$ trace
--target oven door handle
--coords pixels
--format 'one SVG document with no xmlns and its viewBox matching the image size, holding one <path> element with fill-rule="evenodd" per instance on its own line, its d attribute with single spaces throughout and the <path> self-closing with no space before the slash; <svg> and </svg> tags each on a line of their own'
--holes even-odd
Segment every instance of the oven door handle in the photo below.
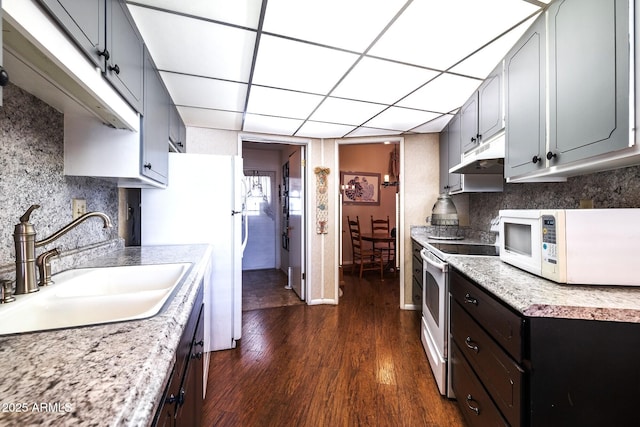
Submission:
<svg viewBox="0 0 640 427">
<path fill-rule="evenodd" d="M 436 262 L 425 256 L 425 254 L 421 252 L 421 256 L 423 260 L 424 261 L 436 268 L 440 270 L 444 273 L 446 273 L 448 264 L 444 263 L 440 263 Z"/>
</svg>

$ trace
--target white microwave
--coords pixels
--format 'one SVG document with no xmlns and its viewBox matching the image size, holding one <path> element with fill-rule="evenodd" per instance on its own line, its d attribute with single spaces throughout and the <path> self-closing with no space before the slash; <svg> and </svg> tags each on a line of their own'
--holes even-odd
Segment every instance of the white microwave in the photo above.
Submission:
<svg viewBox="0 0 640 427">
<path fill-rule="evenodd" d="M 499 212 L 500 221 L 499 240 L 501 260 L 531 273 L 559 283 L 602 285 L 640 286 L 640 209 L 571 209 L 569 210 L 503 210 Z"/>
</svg>

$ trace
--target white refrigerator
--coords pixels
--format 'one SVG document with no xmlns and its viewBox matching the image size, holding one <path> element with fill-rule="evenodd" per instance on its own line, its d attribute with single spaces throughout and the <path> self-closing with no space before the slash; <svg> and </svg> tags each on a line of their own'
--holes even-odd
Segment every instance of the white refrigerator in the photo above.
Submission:
<svg viewBox="0 0 640 427">
<path fill-rule="evenodd" d="M 204 243 L 214 245 L 210 267 L 204 279 L 205 352 L 234 348 L 241 337 L 242 293 L 242 255 L 247 238 L 246 219 L 243 212 L 242 175 L 242 158 L 237 156 L 169 153 L 169 182 L 166 189 L 141 189 L 141 242 L 143 246 L 153 245 L 198 244 Z"/>
</svg>

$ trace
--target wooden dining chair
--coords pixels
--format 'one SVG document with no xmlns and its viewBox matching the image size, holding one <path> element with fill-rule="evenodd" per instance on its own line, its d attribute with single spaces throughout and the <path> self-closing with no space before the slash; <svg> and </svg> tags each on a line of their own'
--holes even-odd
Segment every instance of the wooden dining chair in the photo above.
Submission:
<svg viewBox="0 0 640 427">
<path fill-rule="evenodd" d="M 390 236 L 391 232 L 390 227 L 389 215 L 385 219 L 375 219 L 371 215 L 371 229 L 373 235 L 380 234 L 386 236 Z M 387 262 L 395 261 L 395 246 L 390 242 L 373 242 L 373 249 L 379 249 L 384 255 L 386 252 L 386 258 Z"/>
<path fill-rule="evenodd" d="M 348 225 L 352 244 L 352 275 L 355 270 L 355 266 L 359 266 L 359 277 L 362 278 L 363 272 L 370 270 L 379 270 L 381 280 L 383 280 L 383 259 L 381 251 L 377 249 L 369 249 L 364 247 L 360 229 L 359 216 L 354 221 L 347 216 Z"/>
</svg>

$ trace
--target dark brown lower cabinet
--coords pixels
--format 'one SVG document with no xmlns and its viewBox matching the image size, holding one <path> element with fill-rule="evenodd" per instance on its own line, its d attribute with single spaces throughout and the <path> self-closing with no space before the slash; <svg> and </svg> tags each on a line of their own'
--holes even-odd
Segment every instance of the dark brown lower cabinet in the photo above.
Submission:
<svg viewBox="0 0 640 427">
<path fill-rule="evenodd" d="M 476 375 L 463 356 L 454 342 L 451 349 L 452 365 L 452 377 L 453 387 L 462 413 L 468 424 L 472 426 L 510 426 L 504 419 L 480 380 Z"/>
<path fill-rule="evenodd" d="M 203 288 L 201 283 L 197 296 L 195 304 L 184 331 L 176 353 L 176 362 L 173 368 L 170 380 L 165 391 L 154 420 L 153 426 L 172 427 L 187 427 L 200 426 L 202 421 L 203 395 L 203 359 L 204 353 Z"/>
<path fill-rule="evenodd" d="M 450 350 L 453 388 L 460 408 L 469 426 L 504 426 L 544 427 L 555 426 L 627 426 L 638 425 L 639 413 L 636 403 L 640 394 L 640 324 L 624 322 L 532 317 L 523 316 L 458 271 L 451 272 L 451 326 L 452 342 Z"/>
</svg>

